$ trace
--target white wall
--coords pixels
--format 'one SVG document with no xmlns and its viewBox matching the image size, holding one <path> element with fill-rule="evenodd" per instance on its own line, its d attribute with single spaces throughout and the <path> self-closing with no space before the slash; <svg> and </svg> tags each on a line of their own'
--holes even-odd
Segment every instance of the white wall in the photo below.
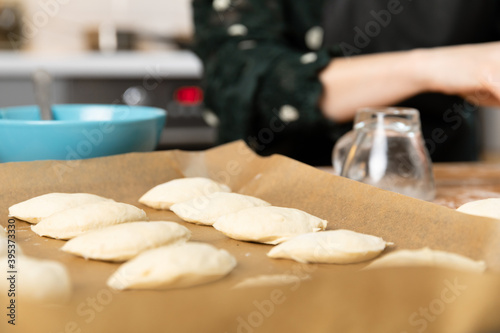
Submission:
<svg viewBox="0 0 500 333">
<path fill-rule="evenodd" d="M 24 21 L 27 27 L 28 43 L 30 50 L 43 51 L 76 51 L 85 49 L 85 31 L 96 26 L 105 21 L 113 21 L 119 26 L 136 29 L 146 32 L 152 32 L 170 36 L 175 35 L 188 35 L 192 34 L 191 11 L 191 0 L 18 0 L 24 11 Z"/>
</svg>

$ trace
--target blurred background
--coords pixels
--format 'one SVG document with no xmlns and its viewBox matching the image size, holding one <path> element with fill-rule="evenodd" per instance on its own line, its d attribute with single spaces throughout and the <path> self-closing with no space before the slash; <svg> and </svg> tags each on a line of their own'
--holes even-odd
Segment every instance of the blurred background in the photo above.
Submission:
<svg viewBox="0 0 500 333">
<path fill-rule="evenodd" d="M 53 76 L 51 103 L 93 103 L 143 105 L 159 106 L 168 110 L 167 127 L 163 132 L 159 148 L 204 149 L 215 144 L 216 122 L 203 106 L 203 93 L 199 86 L 202 73 L 201 62 L 188 50 L 193 32 L 190 0 L 0 0 L 0 106 L 35 104 L 32 77 L 34 70 L 45 69 Z M 500 113 L 496 110 L 486 109 L 481 111 L 483 140 L 483 160 L 500 160 L 500 119 Z"/>
<path fill-rule="evenodd" d="M 157 106 L 168 110 L 167 126 L 162 135 L 159 148 L 205 149 L 215 144 L 215 128 L 207 124 L 203 116 L 203 93 L 199 87 L 202 68 L 200 61 L 188 49 L 193 32 L 190 0 L 0 0 L 0 106 L 36 104 L 32 75 L 36 69 L 44 69 L 52 75 L 51 103 L 93 103 L 141 105 Z"/>
</svg>

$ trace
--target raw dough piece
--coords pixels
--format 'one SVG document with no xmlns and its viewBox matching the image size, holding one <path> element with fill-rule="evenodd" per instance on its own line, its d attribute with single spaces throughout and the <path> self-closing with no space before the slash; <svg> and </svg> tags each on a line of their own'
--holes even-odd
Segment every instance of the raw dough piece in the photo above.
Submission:
<svg viewBox="0 0 500 333">
<path fill-rule="evenodd" d="M 0 227 L 0 238 L 5 237 L 7 237 L 7 233 L 6 229 L 4 229 L 1 225 Z"/>
<path fill-rule="evenodd" d="M 261 287 L 280 286 L 290 284 L 299 285 L 303 280 L 307 280 L 311 279 L 310 275 L 306 275 L 301 277 L 296 275 L 288 274 L 277 274 L 275 275 L 261 275 L 245 279 L 234 286 L 232 289 L 248 288 L 255 287 Z"/>
<path fill-rule="evenodd" d="M 332 230 L 314 233 L 300 235 L 272 248 L 267 255 L 272 258 L 278 258 L 291 259 L 303 263 L 353 264 L 372 259 L 381 253 L 389 243 L 378 237 L 342 229 L 340 230 Z"/>
<path fill-rule="evenodd" d="M 488 199 L 480 200 L 469 202 L 459 207 L 456 211 L 462 212 L 468 214 L 492 218 L 496 219 L 500 219 L 500 198 L 490 198 Z"/>
<path fill-rule="evenodd" d="M 191 178 L 185 178 L 175 179 L 165 183 L 156 186 L 144 194 L 139 200 L 140 203 L 156 209 L 162 209 L 167 210 L 174 204 L 188 200 L 199 196 L 206 195 L 217 192 L 231 192 L 231 189 L 227 186 L 216 182 L 210 179 L 201 177 L 195 177 Z"/>
<path fill-rule="evenodd" d="M 131 222 L 107 227 L 99 230 L 91 231 L 70 240 L 62 247 L 63 251 L 87 258 L 99 260 L 118 261 L 124 261 L 134 257 L 144 251 L 161 246 L 179 242 L 187 241 L 191 237 L 191 232 L 186 228 L 174 222 L 155 221 L 153 222 Z"/>
<path fill-rule="evenodd" d="M 20 255 L 16 257 L 16 269 L 17 273 L 15 278 L 16 284 L 16 298 L 25 301 L 47 304 L 60 304 L 68 301 L 71 294 L 71 282 L 67 271 L 65 267 L 57 261 L 47 260 L 41 260 L 36 258 Z M 6 296 L 11 282 L 7 278 L 11 275 L 5 272 L 12 270 L 7 267 L 8 263 L 5 257 L 0 258 L 1 262 L 0 266 L 5 275 L 0 281 L 0 292 Z"/>
<path fill-rule="evenodd" d="M 324 230 L 327 225 L 327 221 L 297 209 L 269 206 L 271 207 L 258 207 L 241 210 L 235 213 L 225 215 L 217 219 L 213 226 L 227 236 L 238 240 L 258 242 L 268 244 L 278 244 L 300 234 Z"/>
<path fill-rule="evenodd" d="M 236 212 L 240 210 L 253 207 L 270 206 L 268 202 L 262 200 L 255 197 L 234 193 L 217 192 L 206 196 L 197 197 L 187 201 L 174 204 L 171 208 L 171 210 L 185 221 L 206 225 L 213 225 L 219 217 L 227 214 Z"/>
<path fill-rule="evenodd" d="M 163 246 L 143 253 L 122 265 L 108 280 L 107 285 L 112 288 L 120 290 L 127 289 L 166 289 L 187 287 L 211 282 L 219 279 L 231 272 L 236 265 L 236 259 L 225 250 L 216 248 L 208 244 L 189 242 L 178 245 Z"/>
<path fill-rule="evenodd" d="M 92 194 L 82 193 L 48 193 L 50 194 L 41 195 L 14 205 L 9 208 L 9 215 L 24 221 L 36 224 L 43 218 L 47 217 L 53 214 L 64 210 L 82 205 L 104 201 L 114 201 L 112 200 Z"/>
<path fill-rule="evenodd" d="M 65 210 L 43 219 L 37 224 L 32 226 L 32 230 L 40 236 L 46 236 L 61 239 L 70 239 L 82 234 L 90 230 L 99 229 L 116 224 L 135 221 L 147 221 L 146 213 L 142 210 L 129 204 L 106 201 L 96 203 L 83 205 Z"/>
<path fill-rule="evenodd" d="M 423 266 L 438 267 L 480 273 L 486 271 L 486 265 L 484 261 L 476 261 L 461 255 L 444 251 L 432 250 L 427 248 L 416 250 L 401 250 L 389 253 L 386 255 L 376 260 L 363 269 L 370 269 L 386 267 L 415 266 Z"/>
</svg>

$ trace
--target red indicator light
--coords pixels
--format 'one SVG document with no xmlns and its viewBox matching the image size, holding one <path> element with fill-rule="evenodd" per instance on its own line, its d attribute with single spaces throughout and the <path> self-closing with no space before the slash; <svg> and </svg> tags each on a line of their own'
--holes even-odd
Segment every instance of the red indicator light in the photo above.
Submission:
<svg viewBox="0 0 500 333">
<path fill-rule="evenodd" d="M 193 86 L 184 86 L 186 87 L 181 87 L 176 90 L 174 94 L 174 97 L 176 101 L 180 104 L 187 105 L 196 105 L 200 104 L 203 100 L 203 92 L 199 87 Z"/>
</svg>

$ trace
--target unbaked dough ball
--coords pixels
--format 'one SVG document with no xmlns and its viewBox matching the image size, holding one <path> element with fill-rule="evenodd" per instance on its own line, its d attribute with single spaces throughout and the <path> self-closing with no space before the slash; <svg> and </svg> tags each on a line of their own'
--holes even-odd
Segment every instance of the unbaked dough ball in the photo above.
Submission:
<svg viewBox="0 0 500 333">
<path fill-rule="evenodd" d="M 64 210 L 82 205 L 87 204 L 105 201 L 113 201 L 113 200 L 92 194 L 82 193 L 51 193 L 39 196 L 38 196 L 14 205 L 9 208 L 9 215 L 24 221 L 36 224 L 42 219 L 47 217 L 53 214 Z"/>
<path fill-rule="evenodd" d="M 47 236 L 52 238 L 65 239 L 71 239 L 88 231 L 102 228 L 121 223 L 136 221 L 143 221 L 147 220 L 146 214 L 143 210 L 128 204 L 109 201 L 83 205 L 61 211 L 41 220 L 38 224 L 32 226 L 32 230 L 40 236 Z"/>
<path fill-rule="evenodd" d="M 381 238 L 348 230 L 331 230 L 321 232 L 302 234 L 272 248 L 267 255 L 272 258 L 278 258 L 291 259 L 303 263 L 318 263 L 341 264 L 347 264 L 356 263 L 372 259 L 379 255 L 385 248 L 389 244 Z"/>
<path fill-rule="evenodd" d="M 275 286 L 279 287 L 281 286 L 290 284 L 299 285 L 302 281 L 311 279 L 311 275 L 305 275 L 301 276 L 289 274 L 276 274 L 272 275 L 261 275 L 248 278 L 244 279 L 231 288 L 234 289 L 249 288 L 260 287 L 266 287 Z"/>
<path fill-rule="evenodd" d="M 8 262 L 5 257 L 0 257 L 1 265 L 4 275 L 0 281 L 0 292 L 6 296 L 12 282 L 15 282 L 16 298 L 24 301 L 48 304 L 59 304 L 67 302 L 71 295 L 71 284 L 69 275 L 65 267 L 57 261 L 39 259 L 22 255 L 18 255 L 15 260 L 15 269 L 17 273 L 14 279 L 8 280 L 12 275 L 6 272 L 11 270 L 8 266 Z"/>
<path fill-rule="evenodd" d="M 107 285 L 112 288 L 120 290 L 127 289 L 160 289 L 183 288 L 203 284 L 217 280 L 231 272 L 236 265 L 236 259 L 225 250 L 216 248 L 211 245 L 202 243 L 189 242 L 177 245 L 164 246 L 144 252 L 138 256 L 122 265 L 108 280 Z"/>
<path fill-rule="evenodd" d="M 469 202 L 459 207 L 457 211 L 473 215 L 488 217 L 496 219 L 500 219 L 500 198 L 491 198 L 487 199 Z"/>
<path fill-rule="evenodd" d="M 197 197 L 187 201 L 175 204 L 170 208 L 173 212 L 184 220 L 189 222 L 206 225 L 213 225 L 218 218 L 224 215 L 236 212 L 243 209 L 264 206 L 270 206 L 270 203 L 267 202 L 255 197 L 235 193 L 218 192 L 205 196 Z"/>
<path fill-rule="evenodd" d="M 427 248 L 416 250 L 400 250 L 389 253 L 369 264 L 365 269 L 372 269 L 386 267 L 411 266 L 422 266 L 439 267 L 457 270 L 480 273 L 486 271 L 486 265 L 484 261 L 476 261 L 461 255 L 444 251 L 432 250 Z"/>
<path fill-rule="evenodd" d="M 217 219 L 213 226 L 227 236 L 234 239 L 269 244 L 278 244 L 301 234 L 320 231 L 325 229 L 327 225 L 327 221 L 297 209 L 280 207 L 268 206 L 270 207 L 257 207 L 241 210 L 235 213 L 224 215 Z"/>
<path fill-rule="evenodd" d="M 190 238 L 191 232 L 183 226 L 174 222 L 156 221 L 152 222 L 132 222 L 115 225 L 86 233 L 70 240 L 62 247 L 63 251 L 86 258 L 111 261 L 124 261 L 134 257 L 144 251 L 161 246 L 186 241 Z"/>
<path fill-rule="evenodd" d="M 144 194 L 139 200 L 139 202 L 152 208 L 168 210 L 173 205 L 177 203 L 189 200 L 195 197 L 206 195 L 217 192 L 231 192 L 231 190 L 228 186 L 216 182 L 210 179 L 201 177 L 194 177 L 190 178 L 185 178 L 175 179 L 165 183 L 156 186 Z"/>
</svg>

